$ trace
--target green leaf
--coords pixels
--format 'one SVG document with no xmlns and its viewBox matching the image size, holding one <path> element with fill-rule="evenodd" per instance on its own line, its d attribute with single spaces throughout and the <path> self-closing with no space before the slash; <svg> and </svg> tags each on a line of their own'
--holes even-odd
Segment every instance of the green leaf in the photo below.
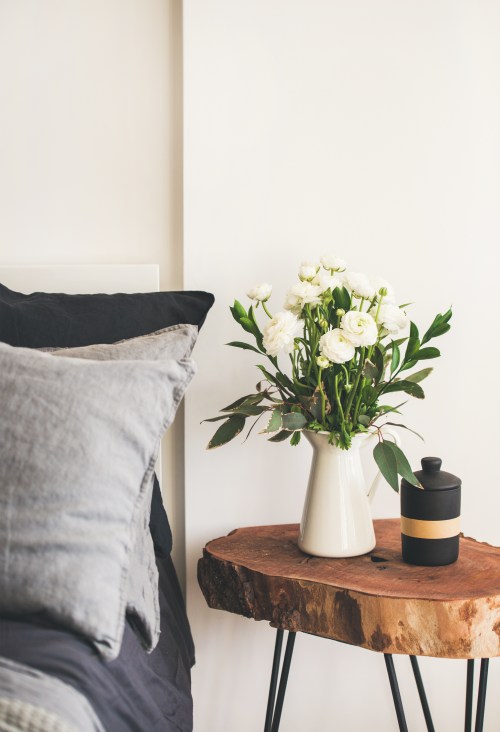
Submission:
<svg viewBox="0 0 500 732">
<path fill-rule="evenodd" d="M 254 335 L 255 335 L 255 327 L 253 321 L 251 320 L 247 317 L 241 317 L 239 320 L 240 325 L 242 326 L 244 330 Z"/>
<path fill-rule="evenodd" d="M 208 444 L 208 449 L 213 449 L 229 442 L 241 432 L 245 425 L 245 417 L 241 415 L 231 415 L 218 429 Z"/>
<path fill-rule="evenodd" d="M 350 310 L 351 303 L 351 299 L 349 293 L 345 287 L 341 287 L 333 289 L 333 296 L 335 304 L 335 309 L 341 308 L 346 312 Z"/>
<path fill-rule="evenodd" d="M 254 346 L 253 345 L 238 341 L 233 341 L 235 342 L 230 342 L 226 344 L 226 345 L 246 350 L 250 350 L 262 355 L 260 351 Z"/>
<path fill-rule="evenodd" d="M 395 372 L 399 365 L 400 361 L 400 351 L 399 347 L 395 341 L 392 341 L 392 346 L 391 371 L 391 376 Z"/>
<path fill-rule="evenodd" d="M 378 397 L 379 392 L 374 387 L 368 384 L 362 389 L 362 400 L 368 407 L 375 403 Z"/>
<path fill-rule="evenodd" d="M 308 412 L 317 420 L 321 419 L 322 410 L 321 403 L 321 394 L 319 390 L 320 389 L 316 389 L 312 396 L 297 396 L 300 403 L 304 408 Z"/>
<path fill-rule="evenodd" d="M 364 426 L 364 427 L 368 427 L 369 426 L 371 422 L 371 418 L 367 415 L 361 414 L 363 415 L 359 415 L 358 420 L 358 422 Z"/>
<path fill-rule="evenodd" d="M 404 360 L 405 362 L 409 360 L 413 357 L 414 353 L 419 349 L 420 345 L 419 336 L 419 332 L 417 326 L 412 321 L 410 324 L 410 335 L 407 346 Z"/>
<path fill-rule="evenodd" d="M 402 391 L 416 398 L 423 399 L 425 395 L 421 387 L 416 383 L 412 382 L 408 380 L 394 381 L 383 389 L 384 393 L 390 393 L 395 392 Z"/>
<path fill-rule="evenodd" d="M 295 446 L 299 444 L 301 437 L 301 431 L 297 431 L 292 434 L 290 441 L 291 446 Z"/>
<path fill-rule="evenodd" d="M 439 349 L 432 347 L 427 347 L 421 349 L 414 353 L 412 357 L 415 361 L 419 360 L 423 360 L 435 358 L 441 356 Z"/>
<path fill-rule="evenodd" d="M 384 373 L 384 354 L 379 343 L 374 348 L 372 355 L 372 359 L 377 369 L 376 383 L 378 383 L 382 377 Z"/>
<path fill-rule="evenodd" d="M 269 407 L 268 406 L 250 405 L 243 405 L 232 410 L 225 410 L 226 412 L 230 411 L 230 412 L 248 417 L 251 416 L 257 416 L 261 414 L 265 411 L 268 411 Z"/>
<path fill-rule="evenodd" d="M 419 371 L 409 375 L 406 377 L 406 381 L 410 381 L 414 383 L 418 383 L 425 379 L 433 370 L 432 366 Z"/>
<path fill-rule="evenodd" d="M 296 412 L 291 412 L 291 413 L 283 415 L 282 420 L 283 428 L 286 430 L 293 431 L 302 429 L 307 425 L 308 421 L 303 414 Z"/>
<path fill-rule="evenodd" d="M 373 451 L 373 455 L 376 463 L 382 475 L 393 489 L 397 492 L 399 492 L 399 485 L 396 458 L 388 443 L 383 440 L 376 445 Z"/>
<path fill-rule="evenodd" d="M 240 320 L 243 317 L 248 317 L 247 312 L 243 305 L 237 300 L 235 300 L 233 305 L 233 309 Z"/>
<path fill-rule="evenodd" d="M 421 439 L 423 441 L 425 440 L 424 439 L 419 433 L 403 424 L 399 423 L 388 422 L 384 423 L 384 424 L 403 428 L 411 432 Z M 384 425 L 380 426 L 383 427 Z"/>
<path fill-rule="evenodd" d="M 226 407 L 220 410 L 223 411 L 232 411 L 236 408 L 243 405 L 255 405 L 260 403 L 264 398 L 266 394 L 263 391 L 262 393 L 247 395 L 242 397 Z"/>
<path fill-rule="evenodd" d="M 363 376 L 371 381 L 375 380 L 377 378 L 378 372 L 376 365 L 369 360 L 367 360 L 364 365 L 362 372 Z"/>
<path fill-rule="evenodd" d="M 220 421 L 226 419 L 228 419 L 228 415 L 226 414 L 212 418 L 208 418 L 204 420 L 201 421 L 204 422 L 213 422 Z"/>
<path fill-rule="evenodd" d="M 450 308 L 444 315 L 438 314 L 434 319 L 434 320 L 422 339 L 422 344 L 423 344 L 434 338 L 444 334 L 452 327 L 448 325 L 448 321 L 452 318 L 452 311 Z"/>
<path fill-rule="evenodd" d="M 415 476 L 407 459 L 403 452 L 394 442 L 384 441 L 384 445 L 385 443 L 393 453 L 396 461 L 398 474 L 408 482 L 416 487 L 420 488 L 421 485 Z"/>
<path fill-rule="evenodd" d="M 269 441 L 274 443 L 279 442 L 281 442 L 287 440 L 290 436 L 290 432 L 286 430 L 284 430 L 279 432 L 268 440 Z"/>
<path fill-rule="evenodd" d="M 280 409 L 274 409 L 271 414 L 271 416 L 267 426 L 261 433 L 270 433 L 277 432 L 281 428 L 282 424 L 282 414 Z"/>
</svg>

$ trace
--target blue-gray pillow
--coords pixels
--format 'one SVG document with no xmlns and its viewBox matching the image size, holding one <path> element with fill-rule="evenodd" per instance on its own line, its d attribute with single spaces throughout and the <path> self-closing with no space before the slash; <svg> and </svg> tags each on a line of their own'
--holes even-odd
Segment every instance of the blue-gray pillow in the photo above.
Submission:
<svg viewBox="0 0 500 732">
<path fill-rule="evenodd" d="M 130 558 L 126 607 L 133 627 L 147 651 L 152 651 L 158 642 L 160 631 L 160 612 L 158 596 L 158 575 L 154 547 L 149 527 L 151 509 L 151 496 L 153 485 L 152 480 L 146 491 L 146 498 L 142 503 L 141 515 L 135 523 L 135 537 Z M 169 327 L 148 335 L 121 341 L 114 344 L 101 344 L 65 349 L 50 349 L 51 354 L 57 356 L 98 360 L 147 360 L 168 359 L 179 360 L 190 356 L 196 341 L 198 330 L 196 326 L 184 324 Z"/>
<path fill-rule="evenodd" d="M 129 562 L 135 536 L 135 523 L 140 520 L 161 437 L 171 422 L 186 387 L 195 371 L 190 359 L 100 361 L 68 358 L 0 344 L 0 567 L 0 613 L 18 615 L 40 613 L 88 637 L 107 660 L 118 656 L 124 627 Z"/>
</svg>

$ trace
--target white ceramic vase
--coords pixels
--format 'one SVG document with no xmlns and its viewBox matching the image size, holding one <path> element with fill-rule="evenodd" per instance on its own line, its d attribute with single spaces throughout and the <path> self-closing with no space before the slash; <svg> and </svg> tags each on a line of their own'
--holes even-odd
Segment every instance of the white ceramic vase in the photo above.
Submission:
<svg viewBox="0 0 500 732">
<path fill-rule="evenodd" d="M 360 452 L 362 447 L 369 445 L 373 448 L 376 435 L 366 433 L 357 435 L 353 438 L 351 447 L 346 451 L 328 443 L 328 433 L 317 433 L 307 430 L 303 432 L 313 447 L 313 455 L 299 535 L 299 548 L 307 554 L 324 557 L 347 557 L 361 555 L 369 552 L 374 548 L 376 543 L 370 507 L 370 502 L 374 495 L 381 476 L 378 472 L 371 486 L 367 486 L 363 472 Z M 385 429 L 383 434 L 399 444 L 399 438 L 393 433 Z"/>
</svg>

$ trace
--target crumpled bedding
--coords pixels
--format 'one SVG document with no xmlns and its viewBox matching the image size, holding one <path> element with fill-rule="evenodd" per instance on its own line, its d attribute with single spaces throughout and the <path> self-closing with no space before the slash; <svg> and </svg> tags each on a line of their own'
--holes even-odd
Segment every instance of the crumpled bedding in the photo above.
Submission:
<svg viewBox="0 0 500 732">
<path fill-rule="evenodd" d="M 88 701 L 106 732 L 192 732 L 193 723 L 190 681 L 190 669 L 194 662 L 194 648 L 182 596 L 171 557 L 157 558 L 161 623 L 161 633 L 159 643 L 152 653 L 147 654 L 127 619 L 120 655 L 112 662 L 103 662 L 90 642 L 67 629 L 46 621 L 43 617 L 19 618 L 0 617 L 0 656 L 59 680 L 79 693 Z M 40 732 L 36 727 L 29 732 Z M 13 732 L 7 726 L 4 732 Z"/>
<path fill-rule="evenodd" d="M 106 732 L 88 701 L 75 689 L 54 677 L 40 672 L 28 666 L 0 657 L 0 732 Z"/>
</svg>

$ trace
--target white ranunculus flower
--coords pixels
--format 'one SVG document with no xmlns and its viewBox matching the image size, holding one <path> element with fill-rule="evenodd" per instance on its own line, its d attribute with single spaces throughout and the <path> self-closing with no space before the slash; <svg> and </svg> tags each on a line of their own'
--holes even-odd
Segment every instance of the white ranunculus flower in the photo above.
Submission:
<svg viewBox="0 0 500 732">
<path fill-rule="evenodd" d="M 384 297 L 384 299 L 379 307 L 377 320 L 390 334 L 395 334 L 404 329 L 408 324 L 408 317 L 404 311 L 392 302 L 386 302 Z M 375 314 L 377 310 L 376 306 L 370 311 Z"/>
<path fill-rule="evenodd" d="M 321 291 L 319 287 L 309 282 L 306 281 L 295 284 L 287 293 L 284 307 L 298 315 L 300 314 L 304 306 L 307 304 L 314 306 L 320 303 L 321 299 L 320 297 Z"/>
<path fill-rule="evenodd" d="M 248 290 L 246 294 L 252 300 L 263 302 L 268 300 L 272 292 L 272 285 L 267 283 L 261 283 Z"/>
<path fill-rule="evenodd" d="M 337 328 L 326 333 L 320 338 L 319 344 L 320 354 L 332 362 L 338 364 L 348 362 L 354 357 L 355 351 L 355 347 L 342 329 Z"/>
<path fill-rule="evenodd" d="M 302 263 L 299 269 L 299 276 L 300 280 L 305 281 L 311 281 L 315 276 L 320 268 L 320 266 L 312 262 L 307 261 Z"/>
<path fill-rule="evenodd" d="M 332 291 L 336 288 L 342 286 L 342 282 L 341 278 L 337 275 L 331 275 L 323 272 L 319 272 L 312 281 L 312 284 L 320 288 L 320 294 L 324 293 L 326 290 L 331 289 Z"/>
<path fill-rule="evenodd" d="M 347 272 L 345 276 L 345 280 L 344 284 L 352 291 L 352 293 L 362 298 L 370 299 L 374 297 L 376 291 L 366 275 L 362 273 Z"/>
<path fill-rule="evenodd" d="M 332 271 L 342 271 L 346 269 L 346 263 L 343 259 L 329 255 L 322 255 L 320 258 L 321 265 L 327 270 Z"/>
<path fill-rule="evenodd" d="M 352 343 L 356 346 L 368 346 L 372 345 L 376 342 L 378 335 L 378 330 L 376 322 L 370 313 L 351 310 L 346 313 L 342 318 L 341 323 L 341 327 L 346 337 Z"/>
<path fill-rule="evenodd" d="M 299 320 L 293 313 L 286 311 L 277 313 L 273 318 L 269 320 L 263 331 L 263 345 L 268 355 L 272 356 L 276 356 L 283 350 L 289 353 L 294 349 L 294 338 L 303 326 L 303 322 Z"/>
</svg>

